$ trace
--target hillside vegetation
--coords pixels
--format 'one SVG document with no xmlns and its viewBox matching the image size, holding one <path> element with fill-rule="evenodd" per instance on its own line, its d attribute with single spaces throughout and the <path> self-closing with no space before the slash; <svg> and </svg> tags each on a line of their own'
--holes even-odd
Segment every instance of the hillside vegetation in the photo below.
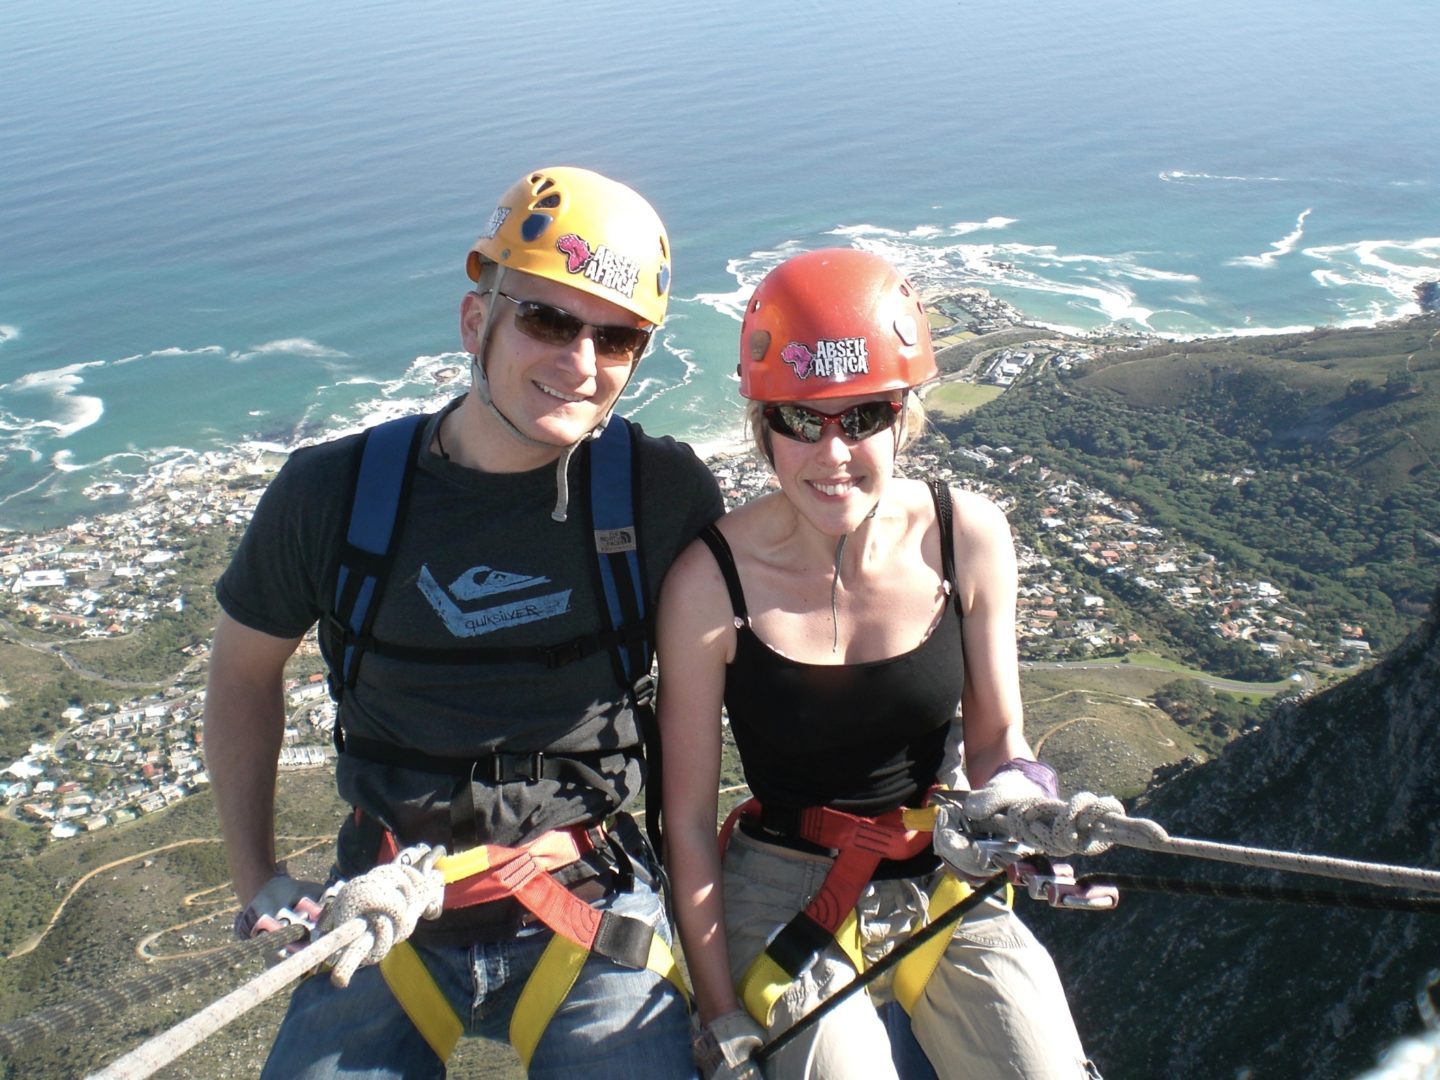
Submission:
<svg viewBox="0 0 1440 1080">
<path fill-rule="evenodd" d="M 1379 650 L 1394 646 L 1424 610 L 1440 556 L 1440 322 L 1432 316 L 1393 327 L 1163 345 L 1111 353 L 1065 374 L 1043 369 L 990 405 L 939 426 L 959 446 L 1007 446 L 1138 505 L 1147 523 L 1178 534 L 1222 560 L 1233 572 L 1267 576 L 1313 617 L 1312 629 L 1338 632 L 1346 623 L 1359 623 Z"/>
<path fill-rule="evenodd" d="M 1440 919 L 1433 913 L 1404 913 L 1128 892 L 1115 913 L 1083 915 L 1028 906 L 1026 916 L 1054 950 L 1088 1048 L 1110 1080 L 1160 1077 L 1352 1078 L 1399 1037 L 1418 1033 L 1440 997 Z M 1231 743 L 1220 757 L 1152 788 L 1130 811 L 1163 824 L 1171 835 L 1415 867 L 1440 868 L 1440 652 L 1440 597 L 1436 611 L 1378 666 L 1302 703 L 1285 705 L 1267 723 Z M 1081 872 L 1135 873 L 1249 884 L 1282 884 L 1350 893 L 1374 893 L 1372 887 L 1116 849 L 1084 862 Z"/>
</svg>

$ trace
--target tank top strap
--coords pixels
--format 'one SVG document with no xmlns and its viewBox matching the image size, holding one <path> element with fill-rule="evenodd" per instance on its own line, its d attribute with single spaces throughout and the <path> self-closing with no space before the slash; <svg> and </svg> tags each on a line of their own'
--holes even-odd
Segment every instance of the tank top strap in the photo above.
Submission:
<svg viewBox="0 0 1440 1080">
<path fill-rule="evenodd" d="M 699 535 L 712 552 L 726 584 L 737 623 L 748 623 L 748 613 L 732 551 L 718 528 L 712 523 L 703 530 Z"/>
<path fill-rule="evenodd" d="M 952 499 L 948 484 L 944 480 L 932 479 L 928 483 L 936 511 L 940 537 L 943 575 L 949 589 L 957 618 L 963 620 L 955 569 L 954 549 L 953 514 Z"/>
</svg>

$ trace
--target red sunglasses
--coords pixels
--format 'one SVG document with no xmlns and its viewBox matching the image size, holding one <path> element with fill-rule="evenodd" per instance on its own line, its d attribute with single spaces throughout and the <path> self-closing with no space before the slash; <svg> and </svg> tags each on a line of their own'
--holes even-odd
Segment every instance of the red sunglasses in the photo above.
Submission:
<svg viewBox="0 0 1440 1080">
<path fill-rule="evenodd" d="M 811 444 L 820 442 L 826 428 L 833 425 L 839 428 L 843 437 L 852 442 L 860 441 L 893 427 L 902 409 L 902 403 L 894 400 L 879 400 L 860 403 L 837 414 L 826 414 L 798 404 L 773 404 L 764 407 L 763 415 L 771 430 L 788 438 Z"/>
</svg>

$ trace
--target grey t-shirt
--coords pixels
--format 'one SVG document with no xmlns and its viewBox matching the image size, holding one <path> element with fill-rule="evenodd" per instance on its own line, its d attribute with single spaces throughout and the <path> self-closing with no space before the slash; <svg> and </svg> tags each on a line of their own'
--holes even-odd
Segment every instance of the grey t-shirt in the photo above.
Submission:
<svg viewBox="0 0 1440 1080">
<path fill-rule="evenodd" d="M 456 465 L 428 451 L 437 417 L 430 418 L 397 551 L 374 625 L 374 637 L 391 644 L 426 647 L 556 645 L 609 628 L 595 589 L 594 551 L 581 466 L 590 446 L 581 446 L 570 465 L 571 507 L 566 523 L 551 519 L 556 497 L 555 465 L 518 474 L 487 474 Z M 346 734 L 448 758 L 475 758 L 495 752 L 588 751 L 638 746 L 642 734 L 604 649 L 555 670 L 538 663 L 430 664 L 365 654 L 354 686 L 344 693 L 340 719 Z M 247 627 L 284 638 L 299 636 L 330 608 L 361 439 L 353 436 L 296 452 L 272 482 L 216 591 L 223 610 Z M 715 479 L 687 445 L 649 437 L 635 427 L 637 525 L 648 608 L 653 615 L 663 577 L 674 557 L 724 509 Z M 339 794 L 396 833 L 401 843 L 450 843 L 448 804 L 455 777 L 341 755 L 337 776 Z M 612 809 L 602 793 L 570 780 L 474 785 L 476 835 L 481 841 L 515 845 L 555 827 L 599 819 Z M 643 782 L 643 765 L 634 749 L 602 773 L 628 803 Z M 368 868 L 368 857 L 341 834 L 340 870 L 348 875 Z"/>
</svg>

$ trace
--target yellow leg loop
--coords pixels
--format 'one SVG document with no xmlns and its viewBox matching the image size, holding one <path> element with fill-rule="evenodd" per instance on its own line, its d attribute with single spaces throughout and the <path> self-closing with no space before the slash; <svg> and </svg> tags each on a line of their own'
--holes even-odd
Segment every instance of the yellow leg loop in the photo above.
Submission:
<svg viewBox="0 0 1440 1080">
<path fill-rule="evenodd" d="M 590 952 L 582 946 L 558 933 L 553 936 L 531 974 L 512 1012 L 509 1034 L 510 1042 L 527 1071 L 533 1054 L 551 1019 L 571 990 Z"/>
<path fill-rule="evenodd" d="M 746 1009 L 753 1019 L 763 1027 L 769 1028 L 776 1002 L 793 980 L 790 975 L 773 960 L 767 952 L 761 952 L 749 966 L 737 987 L 737 993 Z"/>
<path fill-rule="evenodd" d="M 852 909 L 835 933 L 834 938 L 837 944 L 849 960 L 857 974 L 865 970 L 866 965 L 863 953 L 857 912 Z"/>
<path fill-rule="evenodd" d="M 770 957 L 769 952 L 761 952 L 750 965 L 737 987 L 737 994 L 753 1019 L 762 1026 L 768 1028 L 772 1022 L 775 1005 L 794 979 Z M 857 913 L 852 909 L 835 933 L 834 940 L 857 972 L 863 971 L 865 966 L 861 945 Z"/>
<path fill-rule="evenodd" d="M 443 1063 L 447 1061 L 462 1033 L 462 1024 L 410 942 L 400 942 L 380 962 L 381 973 L 394 996 L 412 1023 Z"/>
<path fill-rule="evenodd" d="M 908 1014 L 912 1014 L 929 980 L 937 968 L 952 937 L 953 933 L 939 934 L 896 964 L 893 987 L 895 998 Z M 928 921 L 932 922 L 973 892 L 969 884 L 947 873 L 933 892 L 928 905 Z M 1007 882 L 1005 898 L 1007 908 L 1013 905 L 1013 889 Z"/>
<path fill-rule="evenodd" d="M 509 1030 L 509 1039 L 523 1065 L 527 1069 L 540 1040 L 554 1015 L 571 991 L 590 952 L 579 944 L 557 933 L 551 939 L 532 972 L 515 1005 Z M 689 994 L 673 952 L 659 934 L 652 934 L 646 968 L 670 982 L 689 1005 Z"/>
</svg>

